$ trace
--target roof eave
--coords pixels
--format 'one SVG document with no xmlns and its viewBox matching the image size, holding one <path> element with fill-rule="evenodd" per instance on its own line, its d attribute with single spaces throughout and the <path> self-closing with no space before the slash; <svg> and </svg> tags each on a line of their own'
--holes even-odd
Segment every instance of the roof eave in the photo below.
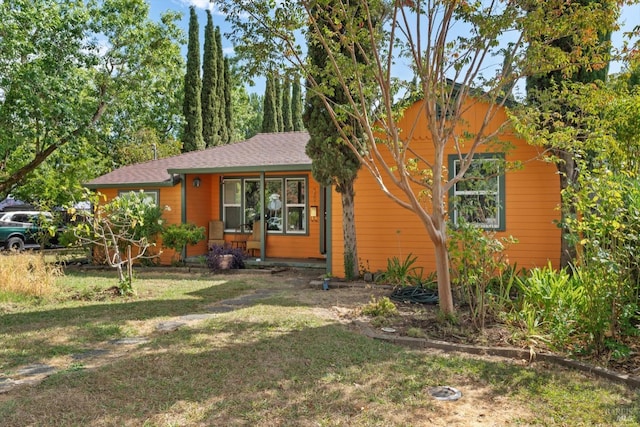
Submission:
<svg viewBox="0 0 640 427">
<path fill-rule="evenodd" d="M 181 178 L 179 176 L 175 176 L 169 180 L 158 182 L 137 182 L 117 183 L 113 183 L 93 184 L 89 183 L 83 184 L 84 187 L 93 190 L 107 188 L 130 189 L 138 189 L 141 187 L 147 188 L 150 187 L 172 187 L 181 182 Z"/>
<path fill-rule="evenodd" d="M 242 166 L 221 167 L 207 168 L 174 168 L 168 169 L 168 172 L 174 174 L 196 174 L 215 173 L 219 174 L 224 173 L 248 173 L 271 172 L 311 171 L 312 169 L 311 163 L 306 163 L 302 164 L 276 165 Z"/>
</svg>

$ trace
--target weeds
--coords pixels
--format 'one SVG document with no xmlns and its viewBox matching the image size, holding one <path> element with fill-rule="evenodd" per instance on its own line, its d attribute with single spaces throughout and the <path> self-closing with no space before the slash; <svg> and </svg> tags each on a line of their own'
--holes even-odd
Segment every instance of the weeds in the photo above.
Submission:
<svg viewBox="0 0 640 427">
<path fill-rule="evenodd" d="M 394 316 L 398 314 L 398 310 L 395 304 L 387 297 L 383 297 L 378 299 L 372 298 L 372 300 L 362 308 L 362 313 L 369 316 L 376 317 L 390 317 Z"/>
<path fill-rule="evenodd" d="M 398 257 L 394 257 L 387 260 L 387 269 L 381 276 L 380 280 L 395 286 L 408 286 L 408 285 L 422 282 L 423 268 L 414 266 L 418 258 L 410 253 L 402 262 Z"/>
</svg>

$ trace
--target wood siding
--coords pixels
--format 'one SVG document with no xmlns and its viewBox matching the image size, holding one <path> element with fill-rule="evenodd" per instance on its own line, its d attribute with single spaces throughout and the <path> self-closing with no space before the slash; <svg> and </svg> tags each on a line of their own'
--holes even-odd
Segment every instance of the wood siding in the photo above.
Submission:
<svg viewBox="0 0 640 427">
<path fill-rule="evenodd" d="M 134 190 L 130 189 L 116 189 L 110 188 L 100 189 L 99 191 L 106 196 L 108 201 L 118 196 L 121 191 L 137 191 L 141 189 L 145 191 L 158 191 L 159 196 L 158 201 L 159 205 L 165 208 L 162 215 L 167 224 L 178 223 L 181 221 L 181 210 L 180 206 L 181 194 L 181 185 L 178 184 L 172 187 L 147 187 Z M 161 237 L 157 237 L 156 247 L 150 249 L 150 253 L 160 253 L 159 259 L 161 264 L 170 264 L 174 258 L 174 251 L 163 247 Z"/>
<path fill-rule="evenodd" d="M 508 161 L 524 161 L 524 169 L 508 171 L 505 177 L 505 232 L 498 232 L 497 236 L 514 236 L 519 242 L 508 249 L 509 261 L 519 267 L 543 266 L 549 262 L 558 267 L 560 254 L 560 232 L 555 222 L 559 219 L 559 178 L 554 164 L 544 161 L 539 148 L 530 146 L 510 133 L 503 133 L 500 138 L 513 144 L 513 148 L 505 153 Z M 355 184 L 355 207 L 359 265 L 373 272 L 386 270 L 388 258 L 397 257 L 403 260 L 410 254 L 417 257 L 419 266 L 423 268 L 425 275 L 435 270 L 433 245 L 423 224 L 414 213 L 401 207 L 383 193 L 378 184 L 367 170 L 361 169 Z M 433 146 L 429 138 L 425 117 L 420 117 L 419 102 L 407 110 L 400 125 L 405 131 L 417 123 L 412 141 L 412 148 L 428 158 L 432 158 Z M 344 276 L 343 257 L 342 217 L 339 194 L 332 192 L 332 223 L 331 234 L 332 248 L 331 271 L 338 276 Z M 479 102 L 469 106 L 469 112 L 465 116 L 470 130 L 477 129 L 479 121 L 484 117 L 484 105 Z M 500 110 L 492 125 L 495 130 L 498 123 L 506 122 L 506 113 Z M 480 152 L 499 152 L 494 148 L 481 148 Z M 401 194 L 397 188 L 391 188 L 393 194 Z M 445 163 L 448 155 L 455 152 L 449 151 L 445 157 Z M 386 186 L 394 186 L 389 181 Z"/>
<path fill-rule="evenodd" d="M 307 214 L 308 218 L 307 225 L 308 229 L 306 234 L 286 234 L 268 233 L 266 240 L 266 258 L 316 259 L 324 257 L 320 252 L 320 186 L 312 177 L 309 172 L 289 172 L 285 173 L 267 173 L 264 178 L 293 176 L 298 177 L 306 177 L 308 186 Z M 184 202 L 186 223 L 191 223 L 205 228 L 205 235 L 208 235 L 208 225 L 210 220 L 222 219 L 221 198 L 221 182 L 222 176 L 218 174 L 187 174 L 184 181 L 186 197 Z M 144 191 L 159 191 L 159 204 L 165 208 L 163 216 L 167 224 L 178 224 L 182 222 L 182 185 L 178 184 L 172 187 L 144 187 Z M 205 256 L 207 252 L 207 243 L 206 239 L 197 244 L 188 246 L 186 253 L 187 257 Z M 163 250 L 159 261 L 163 264 L 169 264 L 176 259 L 174 251 L 162 247 L 161 239 L 158 239 L 157 251 Z M 230 243 L 235 240 L 245 240 L 249 237 L 248 233 L 238 233 L 228 232 L 224 235 L 225 241 Z M 118 195 L 120 189 L 101 189 L 100 191 L 110 200 Z M 228 174 L 224 177 L 259 178 L 257 174 Z M 310 218 L 310 206 L 316 206 L 319 214 L 314 218 Z M 200 179 L 199 187 L 194 186 L 192 181 L 196 178 Z"/>
</svg>

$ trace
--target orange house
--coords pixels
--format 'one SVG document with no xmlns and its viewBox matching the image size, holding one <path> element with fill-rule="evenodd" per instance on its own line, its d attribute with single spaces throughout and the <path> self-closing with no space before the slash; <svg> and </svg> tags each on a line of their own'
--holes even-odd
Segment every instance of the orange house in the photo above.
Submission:
<svg viewBox="0 0 640 427">
<path fill-rule="evenodd" d="M 125 192 L 144 190 L 158 205 L 166 208 L 163 216 L 167 223 L 190 223 L 204 227 L 210 232 L 211 221 L 223 221 L 223 238 L 228 245 L 243 248 L 249 239 L 259 240 L 258 248 L 251 253 L 260 261 L 279 259 L 303 261 L 325 260 L 326 248 L 325 227 L 326 191 L 311 177 L 311 160 L 304 154 L 308 135 L 305 131 L 284 133 L 259 134 L 249 140 L 176 156 L 123 167 L 90 181 L 86 186 L 101 192 L 111 199 Z M 207 253 L 208 239 L 186 249 L 186 257 L 198 257 Z M 169 264 L 174 258 L 174 251 L 164 248 L 160 258 L 162 264 Z M 266 227 L 260 227 L 262 238 L 255 239 L 252 226 L 263 218 Z"/>
<path fill-rule="evenodd" d="M 208 228 L 211 220 L 222 220 L 225 240 L 230 245 L 242 246 L 251 236 L 254 222 L 265 218 L 259 250 L 253 256 L 264 261 L 287 261 L 326 260 L 326 270 L 340 277 L 344 276 L 342 222 L 340 195 L 318 184 L 311 175 L 311 161 L 304 152 L 308 134 L 304 132 L 258 134 L 246 141 L 124 167 L 95 179 L 86 185 L 112 198 L 126 191 L 146 191 L 161 206 L 170 207 L 163 217 L 170 223 L 191 223 Z M 482 191 L 461 185 L 452 188 L 453 199 L 483 205 L 482 215 L 464 213 L 451 204 L 448 218 L 454 221 L 461 215 L 483 227 L 497 232 L 498 236 L 514 236 L 519 242 L 508 249 L 509 261 L 521 267 L 543 266 L 550 262 L 557 267 L 560 255 L 560 231 L 555 223 L 559 218 L 559 183 L 555 165 L 545 161 L 539 149 L 507 132 L 501 132 L 500 139 L 509 143 L 512 147 L 504 152 L 495 148 L 481 148 L 477 158 L 480 163 L 497 158 L 523 162 L 523 168 L 496 175 Z M 415 215 L 387 198 L 373 178 L 363 167 L 355 183 L 355 213 L 359 264 L 370 271 L 385 271 L 389 257 L 404 259 L 409 253 L 417 257 L 417 263 L 426 273 L 435 270 L 432 244 L 423 225 Z M 405 111 L 400 127 L 413 130 L 412 145 L 423 157 L 432 158 L 433 146 L 418 102 Z M 470 132 L 484 116 L 482 103 L 475 102 L 468 107 L 464 118 Z M 186 257 L 194 257 L 207 254 L 207 242 L 203 241 L 197 245 L 188 247 Z M 456 170 L 457 162 L 454 151 L 446 152 L 448 173 Z M 506 111 L 497 111 L 494 127 L 506 121 Z M 161 263 L 170 263 L 173 254 L 166 248 L 161 257 Z"/>
<path fill-rule="evenodd" d="M 528 268 L 546 265 L 550 262 L 558 268 L 560 257 L 560 231 L 558 227 L 560 199 L 558 174 L 554 164 L 546 160 L 542 149 L 528 144 L 508 130 L 500 130 L 502 125 L 508 122 L 506 110 L 499 106 L 484 132 L 498 131 L 500 143 L 479 147 L 465 176 L 482 172 L 482 165 L 499 159 L 501 164 L 518 162 L 522 166 L 482 181 L 483 185 L 474 187 L 467 181 L 456 184 L 447 195 L 448 220 L 455 222 L 461 217 L 487 230 L 496 232 L 497 237 L 513 236 L 520 242 L 509 247 L 507 253 L 510 264 Z M 397 257 L 402 261 L 409 255 L 417 257 L 416 265 L 423 268 L 424 274 L 435 271 L 434 248 L 424 225 L 416 215 L 402 207 L 383 193 L 377 180 L 363 168 L 359 173 L 355 185 L 355 215 L 359 265 L 370 271 L 384 271 L 390 258 Z M 410 141 L 414 158 L 434 159 L 434 149 L 422 101 L 417 101 L 407 108 L 398 124 L 401 140 Z M 341 264 L 344 258 L 340 200 L 339 195 L 335 195 L 331 213 L 332 271 L 338 275 L 345 274 Z M 469 98 L 462 109 L 462 123 L 456 131 L 458 135 L 477 132 L 489 106 L 478 99 Z M 452 178 L 460 165 L 458 153 L 450 143 L 445 153 L 446 180 Z M 387 180 L 386 187 L 401 200 L 407 200 L 400 190 Z M 472 210 L 464 210 L 465 202 Z M 467 154 L 462 146 L 460 154 Z M 389 162 L 390 156 L 383 156 Z"/>
</svg>

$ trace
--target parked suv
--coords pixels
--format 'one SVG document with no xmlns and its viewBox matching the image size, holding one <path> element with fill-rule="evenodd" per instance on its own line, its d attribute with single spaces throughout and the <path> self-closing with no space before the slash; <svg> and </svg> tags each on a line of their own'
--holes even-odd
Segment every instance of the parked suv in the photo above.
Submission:
<svg viewBox="0 0 640 427">
<path fill-rule="evenodd" d="M 45 233 L 44 228 L 50 225 L 53 221 L 53 217 L 50 212 L 36 211 L 13 211 L 11 212 L 0 213 L 0 246 L 8 250 L 12 250 L 21 251 L 26 248 L 39 248 L 42 236 L 38 233 Z M 55 243 L 55 236 L 47 242 L 51 244 Z"/>
</svg>

